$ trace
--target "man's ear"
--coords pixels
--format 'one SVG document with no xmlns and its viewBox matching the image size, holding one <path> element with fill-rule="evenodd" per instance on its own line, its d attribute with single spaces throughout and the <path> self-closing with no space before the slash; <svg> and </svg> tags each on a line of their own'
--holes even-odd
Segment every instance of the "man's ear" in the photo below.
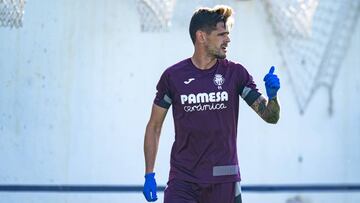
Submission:
<svg viewBox="0 0 360 203">
<path fill-rule="evenodd" d="M 204 43 L 206 40 L 206 33 L 202 31 L 198 30 L 197 32 L 196 30 L 196 41 L 198 41 L 200 43 Z"/>
</svg>

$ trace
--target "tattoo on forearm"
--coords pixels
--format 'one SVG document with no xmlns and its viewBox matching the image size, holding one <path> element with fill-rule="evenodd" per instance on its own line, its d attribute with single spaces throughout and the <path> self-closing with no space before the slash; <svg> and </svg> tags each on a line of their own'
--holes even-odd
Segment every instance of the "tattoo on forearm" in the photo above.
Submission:
<svg viewBox="0 0 360 203">
<path fill-rule="evenodd" d="M 278 119 L 279 121 L 280 108 L 279 104 L 276 98 L 275 98 L 268 101 L 263 97 L 261 95 L 251 106 L 257 113 L 257 114 L 267 122 L 270 123 L 277 123 Z"/>
</svg>

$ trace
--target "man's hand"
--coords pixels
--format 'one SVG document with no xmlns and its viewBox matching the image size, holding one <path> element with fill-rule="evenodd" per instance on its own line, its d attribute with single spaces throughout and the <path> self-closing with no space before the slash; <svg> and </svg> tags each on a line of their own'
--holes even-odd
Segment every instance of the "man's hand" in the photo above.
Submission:
<svg viewBox="0 0 360 203">
<path fill-rule="evenodd" d="M 157 186 L 155 178 L 155 173 L 147 173 L 145 176 L 145 181 L 143 189 L 143 193 L 145 197 L 148 202 L 155 202 L 157 199 Z"/>
<path fill-rule="evenodd" d="M 270 100 L 277 96 L 277 92 L 280 88 L 280 82 L 278 77 L 276 76 L 278 75 L 273 74 L 275 69 L 275 68 L 273 65 L 270 69 L 269 73 L 267 74 L 266 75 L 263 80 L 265 81 L 266 92 L 269 99 Z"/>
<path fill-rule="evenodd" d="M 267 96 L 268 96 L 269 100 L 266 100 L 264 96 L 260 95 L 258 99 L 255 100 L 251 106 L 254 111 L 263 119 L 267 122 L 269 123 L 276 124 L 278 121 L 280 117 L 280 106 L 278 102 L 277 96 L 277 92 L 280 88 L 280 82 L 278 77 L 274 73 L 275 68 L 272 65 L 269 72 L 264 78 Z"/>
</svg>

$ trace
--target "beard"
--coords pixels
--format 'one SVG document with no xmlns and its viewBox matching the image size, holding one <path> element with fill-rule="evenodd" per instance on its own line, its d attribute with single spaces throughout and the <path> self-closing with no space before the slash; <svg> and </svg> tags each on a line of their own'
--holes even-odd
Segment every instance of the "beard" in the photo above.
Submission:
<svg viewBox="0 0 360 203">
<path fill-rule="evenodd" d="M 219 53 L 214 55 L 216 57 L 214 58 L 221 59 L 225 59 L 226 58 L 226 54 L 223 54 Z"/>
<path fill-rule="evenodd" d="M 223 52 L 222 48 L 219 48 L 207 46 L 208 51 L 208 55 L 217 59 L 224 59 L 226 58 L 226 54 L 227 53 Z"/>
</svg>

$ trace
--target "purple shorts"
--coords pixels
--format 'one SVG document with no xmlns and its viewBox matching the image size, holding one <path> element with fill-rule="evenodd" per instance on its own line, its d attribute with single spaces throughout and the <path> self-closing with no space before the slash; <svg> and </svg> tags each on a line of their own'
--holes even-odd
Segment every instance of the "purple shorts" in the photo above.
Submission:
<svg viewBox="0 0 360 203">
<path fill-rule="evenodd" d="M 204 184 L 194 183 L 186 181 L 173 179 L 169 181 L 167 186 L 164 192 L 164 203 L 226 203 L 241 203 L 241 191 L 240 182 L 219 183 L 213 184 Z"/>
</svg>

